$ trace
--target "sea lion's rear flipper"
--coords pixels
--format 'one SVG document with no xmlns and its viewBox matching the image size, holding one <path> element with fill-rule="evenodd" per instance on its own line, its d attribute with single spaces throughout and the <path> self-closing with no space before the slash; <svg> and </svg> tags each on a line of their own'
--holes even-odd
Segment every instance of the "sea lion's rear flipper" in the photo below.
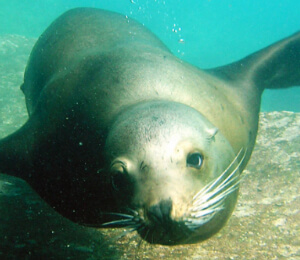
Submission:
<svg viewBox="0 0 300 260">
<path fill-rule="evenodd" d="M 284 88 L 294 86 L 300 86 L 300 32 L 297 33 L 246 57 L 234 63 L 220 67 L 208 70 L 207 71 L 225 80 L 232 81 L 244 81 L 251 82 L 251 85 L 261 90 L 267 88 L 273 89 L 278 88 Z"/>
</svg>

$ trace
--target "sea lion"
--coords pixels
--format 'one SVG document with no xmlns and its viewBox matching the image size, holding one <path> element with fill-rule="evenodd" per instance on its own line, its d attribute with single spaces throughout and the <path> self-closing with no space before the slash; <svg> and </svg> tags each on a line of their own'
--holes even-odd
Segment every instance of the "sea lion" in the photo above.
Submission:
<svg viewBox="0 0 300 260">
<path fill-rule="evenodd" d="M 54 21 L 40 37 L 32 50 L 21 87 L 25 95 L 29 119 L 18 131 L 0 141 L 0 171 L 25 179 L 54 209 L 69 219 L 87 225 L 121 226 L 134 228 L 148 242 L 169 245 L 195 243 L 210 237 L 223 227 L 233 211 L 237 199 L 240 176 L 250 157 L 256 138 L 261 95 L 265 88 L 282 88 L 300 85 L 300 33 L 295 34 L 239 61 L 229 65 L 209 70 L 201 70 L 175 57 L 161 41 L 142 25 L 123 15 L 91 8 L 77 8 L 67 12 Z"/>
</svg>

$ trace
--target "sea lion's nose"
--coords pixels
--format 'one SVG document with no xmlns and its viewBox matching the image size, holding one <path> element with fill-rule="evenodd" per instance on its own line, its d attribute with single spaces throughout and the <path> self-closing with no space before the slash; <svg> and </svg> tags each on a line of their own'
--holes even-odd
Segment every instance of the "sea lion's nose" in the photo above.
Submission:
<svg viewBox="0 0 300 260">
<path fill-rule="evenodd" d="M 157 223 L 163 224 L 169 222 L 170 222 L 171 218 L 170 218 L 172 207 L 172 200 L 170 199 L 166 200 L 163 200 L 159 202 L 160 203 L 154 205 L 149 208 L 147 213 L 149 220 L 150 220 Z"/>
</svg>

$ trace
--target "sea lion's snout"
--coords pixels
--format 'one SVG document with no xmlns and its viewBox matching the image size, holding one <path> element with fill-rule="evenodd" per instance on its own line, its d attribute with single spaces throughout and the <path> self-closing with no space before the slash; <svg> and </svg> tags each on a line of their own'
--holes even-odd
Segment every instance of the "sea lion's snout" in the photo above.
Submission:
<svg viewBox="0 0 300 260">
<path fill-rule="evenodd" d="M 178 222 L 174 220 L 171 213 L 172 211 L 173 203 L 171 199 L 160 200 L 157 204 L 151 206 L 147 209 L 145 209 L 145 221 L 140 229 L 137 230 L 141 237 L 150 243 L 156 244 L 175 245 L 180 243 L 188 238 L 191 232 L 185 225 L 183 222 Z"/>
<path fill-rule="evenodd" d="M 171 216 L 172 204 L 172 200 L 170 199 L 166 200 L 163 200 L 159 202 L 159 203 L 152 206 L 147 210 L 147 215 L 150 221 L 156 223 L 163 225 L 168 223 L 171 222 Z"/>
</svg>

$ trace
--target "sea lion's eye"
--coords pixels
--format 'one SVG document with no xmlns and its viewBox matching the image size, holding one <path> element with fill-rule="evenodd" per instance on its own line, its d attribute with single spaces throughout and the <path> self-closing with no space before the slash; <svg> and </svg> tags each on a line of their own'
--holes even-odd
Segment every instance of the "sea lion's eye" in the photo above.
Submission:
<svg viewBox="0 0 300 260">
<path fill-rule="evenodd" d="M 126 180 L 128 176 L 126 168 L 126 166 L 122 164 L 118 163 L 114 165 L 113 166 L 111 170 L 112 172 L 111 179 L 113 188 L 117 191 L 120 191 L 122 186 L 124 186 L 126 182 Z"/>
<path fill-rule="evenodd" d="M 187 167 L 192 167 L 198 169 L 200 169 L 202 165 L 203 161 L 203 157 L 200 153 L 196 152 L 197 153 L 193 153 L 188 155 L 186 163 Z"/>
</svg>

